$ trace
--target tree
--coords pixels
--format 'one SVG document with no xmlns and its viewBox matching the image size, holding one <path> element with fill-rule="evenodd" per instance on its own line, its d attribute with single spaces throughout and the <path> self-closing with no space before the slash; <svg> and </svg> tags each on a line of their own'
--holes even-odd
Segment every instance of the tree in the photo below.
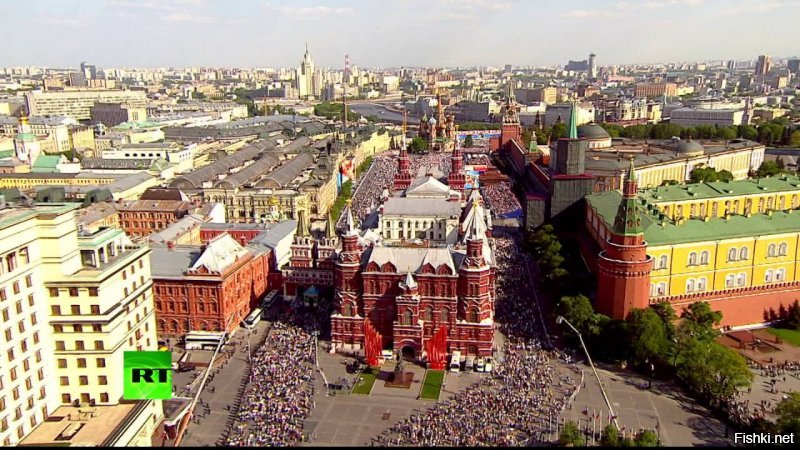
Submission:
<svg viewBox="0 0 800 450">
<path fill-rule="evenodd" d="M 474 145 L 474 141 L 472 135 L 466 135 L 465 139 L 464 140 L 464 147 L 467 148 L 472 148 Z"/>
<path fill-rule="evenodd" d="M 553 125 L 550 132 L 551 139 L 554 140 L 567 137 L 567 128 L 566 124 L 562 123 L 558 123 Z"/>
<path fill-rule="evenodd" d="M 655 447 L 659 446 L 659 441 L 658 437 L 656 433 L 650 430 L 642 430 L 637 433 L 634 439 L 634 445 L 637 447 Z"/>
<path fill-rule="evenodd" d="M 775 413 L 777 417 L 776 424 L 778 428 L 778 433 L 785 434 L 793 433 L 795 436 L 800 435 L 800 392 L 791 392 L 786 399 L 782 400 L 775 408 Z"/>
<path fill-rule="evenodd" d="M 718 181 L 719 177 L 717 173 L 713 168 L 709 167 L 701 167 L 693 169 L 690 173 L 690 178 L 691 182 L 695 183 L 706 182 L 713 182 Z"/>
<path fill-rule="evenodd" d="M 677 180 L 663 180 L 660 186 L 664 186 L 677 185 L 681 183 Z"/>
<path fill-rule="evenodd" d="M 663 357 L 669 345 L 666 335 L 666 330 L 663 321 L 653 309 L 649 308 L 633 310 L 627 320 L 627 327 L 632 356 L 635 362 L 642 365 L 645 361 Z"/>
<path fill-rule="evenodd" d="M 758 177 L 774 176 L 781 173 L 782 169 L 779 166 L 776 161 L 764 161 L 759 167 L 757 173 Z"/>
<path fill-rule="evenodd" d="M 703 341 L 695 337 L 689 342 L 684 354 L 684 358 L 677 367 L 677 375 L 688 384 L 691 389 L 709 398 L 729 398 L 741 388 L 749 386 L 753 378 L 753 374 L 748 367 L 745 359 L 739 353 L 713 341 Z"/>
<path fill-rule="evenodd" d="M 682 322 L 680 326 L 688 331 L 693 332 L 695 337 L 703 341 L 712 341 L 719 333 L 716 329 L 722 319 L 722 312 L 712 310 L 710 304 L 706 302 L 696 302 L 691 304 L 685 309 L 681 315 Z"/>
<path fill-rule="evenodd" d="M 419 136 L 417 136 L 412 139 L 410 146 L 413 153 L 420 153 L 426 151 L 428 148 L 428 144 L 427 140 Z"/>
<path fill-rule="evenodd" d="M 730 171 L 726 170 L 722 170 L 717 172 L 718 180 L 724 182 L 733 180 L 733 175 Z"/>
<path fill-rule="evenodd" d="M 680 136 L 683 128 L 680 125 L 664 123 L 654 124 L 650 131 L 650 137 L 656 139 L 669 139 L 676 136 Z"/>
<path fill-rule="evenodd" d="M 611 138 L 615 138 L 619 137 L 623 134 L 624 127 L 617 124 L 609 123 L 602 123 L 600 127 L 604 128 Z"/>
<path fill-rule="evenodd" d="M 662 301 L 650 307 L 659 317 L 664 325 L 666 339 L 667 339 L 670 343 L 675 336 L 676 330 L 675 323 L 678 319 L 674 309 L 668 301 Z"/>
<path fill-rule="evenodd" d="M 620 446 L 620 438 L 618 429 L 612 424 L 608 424 L 603 428 L 600 441 L 600 446 L 605 447 L 615 447 Z"/>
<path fill-rule="evenodd" d="M 738 130 L 736 126 L 728 126 L 724 127 L 720 127 L 717 129 L 716 136 L 718 139 L 732 140 L 736 138 L 738 133 Z"/>
<path fill-rule="evenodd" d="M 648 126 L 644 125 L 635 125 L 624 128 L 621 134 L 622 137 L 627 137 L 633 139 L 643 139 L 647 137 L 649 133 Z"/>
<path fill-rule="evenodd" d="M 561 298 L 558 309 L 560 314 L 566 319 L 579 331 L 586 336 L 595 336 L 600 333 L 600 329 L 598 325 L 598 320 L 590 301 L 586 296 L 580 294 L 576 296 L 565 296 Z"/>
<path fill-rule="evenodd" d="M 787 316 L 783 322 L 783 326 L 790 329 L 800 330 L 800 302 L 796 299 L 793 304 L 791 304 L 787 310 Z"/>
<path fill-rule="evenodd" d="M 738 125 L 738 136 L 745 139 L 752 140 L 757 140 L 759 135 L 758 136 L 758 131 L 754 126 L 750 125 Z"/>
<path fill-rule="evenodd" d="M 580 447 L 585 445 L 585 439 L 574 421 L 569 421 L 564 426 L 559 436 L 559 444 L 563 446 L 569 446 Z"/>
<path fill-rule="evenodd" d="M 794 148 L 800 148 L 800 130 L 796 130 L 791 133 L 788 145 Z"/>
</svg>

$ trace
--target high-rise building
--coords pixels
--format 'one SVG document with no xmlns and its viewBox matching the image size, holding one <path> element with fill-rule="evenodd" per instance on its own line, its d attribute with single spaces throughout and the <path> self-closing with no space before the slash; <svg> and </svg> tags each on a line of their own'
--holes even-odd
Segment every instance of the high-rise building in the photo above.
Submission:
<svg viewBox="0 0 800 450">
<path fill-rule="evenodd" d="M 307 43 L 305 51 L 301 64 L 298 68 L 296 74 L 296 86 L 298 90 L 299 97 L 302 99 L 306 99 L 315 95 L 314 82 L 314 63 L 308 49 Z"/>
<path fill-rule="evenodd" d="M 79 230 L 73 213 L 78 205 L 50 204 L 46 206 L 0 209 L 0 250 L 3 254 L 0 296 L 6 350 L 0 376 L 0 439 L 4 445 L 29 444 L 47 444 L 59 441 L 69 443 L 75 436 L 58 436 L 64 427 L 45 426 L 56 419 L 74 415 L 73 423 L 83 423 L 101 418 L 103 431 L 91 436 L 92 442 L 123 446 L 148 444 L 155 428 L 163 415 L 160 401 L 122 402 L 123 388 L 121 373 L 124 351 L 156 351 L 157 341 L 147 246 L 133 246 L 120 229 L 104 228 L 88 231 Z M 77 407 L 94 408 L 92 417 L 79 417 Z M 84 435 L 74 442 L 84 442 Z"/>
<path fill-rule="evenodd" d="M 597 76 L 597 69 L 596 65 L 595 60 L 596 55 L 594 53 L 590 53 L 588 63 L 588 77 L 591 78 L 596 78 Z"/>
<path fill-rule="evenodd" d="M 97 78 L 97 71 L 95 65 L 91 65 L 85 62 L 81 62 L 80 66 L 80 70 L 84 77 L 88 80 L 92 80 Z"/>
<path fill-rule="evenodd" d="M 789 71 L 795 73 L 795 74 L 800 73 L 800 59 L 789 59 L 787 63 L 787 67 Z"/>
<path fill-rule="evenodd" d="M 759 55 L 758 58 L 755 69 L 755 75 L 766 75 L 770 71 L 771 65 L 770 55 Z"/>
</svg>

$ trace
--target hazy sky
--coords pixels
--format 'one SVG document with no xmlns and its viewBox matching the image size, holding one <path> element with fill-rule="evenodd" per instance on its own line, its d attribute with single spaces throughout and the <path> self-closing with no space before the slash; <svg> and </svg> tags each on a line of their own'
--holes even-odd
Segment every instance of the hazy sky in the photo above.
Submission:
<svg viewBox="0 0 800 450">
<path fill-rule="evenodd" d="M 456 0 L 86 0 L 6 0 L 3 25 L 7 44 L 0 55 L 0 65 L 39 65 L 74 68 L 84 60 L 102 67 L 226 66 L 255 67 L 298 66 L 307 40 L 317 66 L 341 68 L 344 54 L 349 52 L 352 63 L 364 67 L 487 65 L 553 65 L 586 58 L 589 52 L 597 53 L 598 65 L 715 59 L 753 59 L 760 53 L 784 56 L 799 54 L 797 35 L 800 0 Z"/>
</svg>

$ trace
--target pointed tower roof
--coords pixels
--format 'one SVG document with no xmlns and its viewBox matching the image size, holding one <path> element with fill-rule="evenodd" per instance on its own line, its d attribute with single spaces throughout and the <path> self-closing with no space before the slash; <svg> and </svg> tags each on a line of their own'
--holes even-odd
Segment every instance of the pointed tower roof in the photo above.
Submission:
<svg viewBox="0 0 800 450">
<path fill-rule="evenodd" d="M 643 234 L 639 204 L 636 187 L 636 175 L 632 157 L 624 185 L 623 192 L 623 196 L 620 202 L 613 226 L 613 234 L 620 236 L 633 236 Z"/>
<path fill-rule="evenodd" d="M 414 278 L 410 270 L 408 270 L 405 278 L 402 284 L 404 288 L 408 289 L 412 289 L 417 287 L 417 283 Z"/>
<path fill-rule="evenodd" d="M 568 139 L 578 139 L 577 128 L 577 111 L 578 105 L 577 101 L 573 101 L 570 116 L 568 128 Z"/>
<path fill-rule="evenodd" d="M 308 223 L 305 215 L 304 211 L 299 211 L 298 214 L 299 218 L 298 222 L 296 235 L 301 237 L 305 237 L 310 236 Z"/>
<path fill-rule="evenodd" d="M 347 234 L 352 234 L 356 233 L 356 227 L 354 219 L 352 213 L 352 200 L 348 199 L 346 204 L 345 211 L 345 229 Z"/>
</svg>

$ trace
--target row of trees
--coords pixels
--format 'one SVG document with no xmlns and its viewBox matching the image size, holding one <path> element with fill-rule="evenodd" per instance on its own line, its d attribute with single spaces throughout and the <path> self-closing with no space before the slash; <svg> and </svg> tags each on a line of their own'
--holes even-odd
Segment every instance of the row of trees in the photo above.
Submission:
<svg viewBox="0 0 800 450">
<path fill-rule="evenodd" d="M 346 204 L 346 201 L 351 198 L 352 194 L 352 181 L 348 180 L 342 184 L 339 194 L 330 209 L 330 214 L 332 214 L 335 221 L 339 221 L 338 220 Z"/>
<path fill-rule="evenodd" d="M 342 117 L 344 109 L 343 103 L 330 102 L 326 101 L 327 102 L 322 102 L 314 106 L 314 115 L 324 117 L 330 120 L 340 120 Z M 353 120 L 353 121 L 358 120 L 362 117 L 360 114 L 352 110 L 352 108 L 348 106 L 347 112 L 348 116 L 348 121 Z"/>
<path fill-rule="evenodd" d="M 657 434 L 650 430 L 642 430 L 632 435 L 626 436 L 621 436 L 620 433 L 613 424 L 608 424 L 601 432 L 600 446 L 605 447 L 654 447 L 661 446 Z M 559 434 L 559 444 L 563 446 L 581 447 L 587 445 L 586 438 L 580 430 L 577 424 L 573 421 L 568 421 L 562 430 Z"/>
<path fill-rule="evenodd" d="M 671 305 L 666 301 L 647 308 L 634 310 L 626 320 L 616 320 L 595 312 L 589 299 L 582 295 L 562 298 L 557 310 L 581 332 L 592 351 L 605 359 L 630 361 L 634 367 L 648 370 L 657 367 L 675 372 L 688 388 L 708 401 L 716 399 L 730 399 L 739 388 L 747 387 L 751 384 L 753 376 L 744 359 L 739 353 L 716 342 L 715 338 L 719 335 L 717 328 L 722 318 L 722 313 L 712 310 L 707 302 L 698 302 L 690 305 L 678 319 Z"/>
<path fill-rule="evenodd" d="M 555 233 L 552 225 L 546 224 L 534 233 L 526 238 L 525 246 L 527 251 L 533 255 L 539 267 L 545 288 L 552 293 L 560 291 L 569 275 L 568 271 L 562 266 L 565 261 L 562 251 L 562 245 Z"/>
</svg>

